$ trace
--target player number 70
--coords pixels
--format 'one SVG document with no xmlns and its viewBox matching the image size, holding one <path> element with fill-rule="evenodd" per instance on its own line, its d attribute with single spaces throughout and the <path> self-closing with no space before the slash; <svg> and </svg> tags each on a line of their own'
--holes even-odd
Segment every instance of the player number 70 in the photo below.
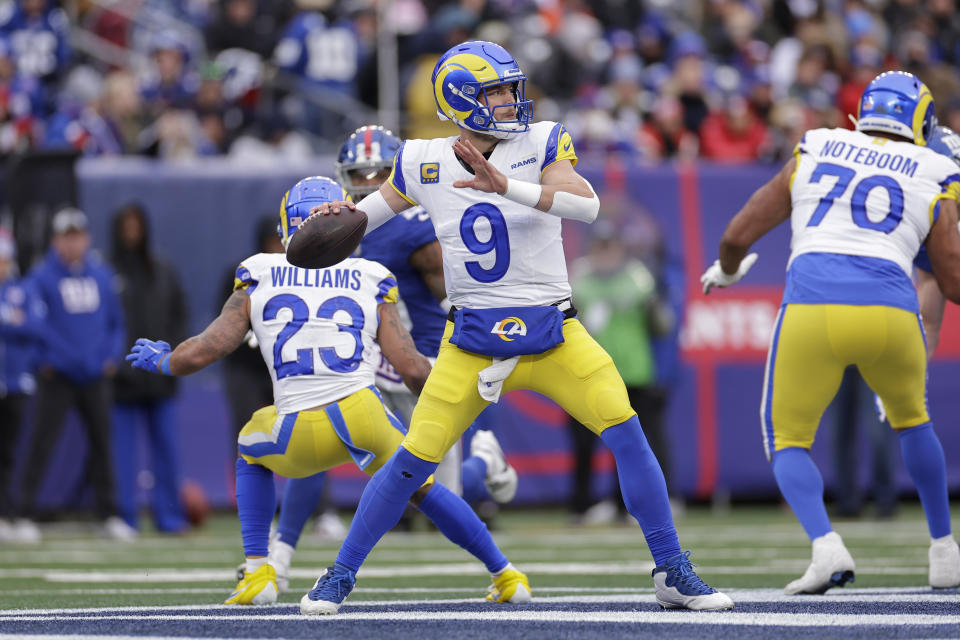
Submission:
<svg viewBox="0 0 960 640">
<path fill-rule="evenodd" d="M 880 175 L 873 175 L 860 180 L 857 184 L 850 199 L 850 205 L 853 222 L 860 227 L 883 232 L 889 234 L 896 228 L 902 219 L 904 204 L 903 192 L 898 182 L 892 177 Z M 837 177 L 837 179 L 832 189 L 820 199 L 819 203 L 807 225 L 811 227 L 818 226 L 832 206 L 834 201 L 845 193 L 856 174 L 855 170 L 836 164 L 823 162 L 817 165 L 810 178 L 809 183 L 819 183 L 824 175 Z M 867 197 L 874 188 L 886 188 L 888 195 L 890 208 L 886 217 L 878 222 L 873 221 L 867 216 L 866 205 Z"/>
</svg>

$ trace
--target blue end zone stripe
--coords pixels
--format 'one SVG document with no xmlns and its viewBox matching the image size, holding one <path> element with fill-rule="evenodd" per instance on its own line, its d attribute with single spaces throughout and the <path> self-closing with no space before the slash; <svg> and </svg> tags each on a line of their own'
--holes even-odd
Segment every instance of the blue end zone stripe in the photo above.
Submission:
<svg viewBox="0 0 960 640">
<path fill-rule="evenodd" d="M 238 453 L 256 458 L 263 457 L 269 455 L 283 455 L 287 449 L 294 425 L 300 413 L 296 412 L 284 416 L 282 423 L 275 442 L 262 442 L 251 445 L 238 445 Z"/>
<path fill-rule="evenodd" d="M 374 458 L 373 452 L 362 449 L 354 445 L 338 403 L 334 403 L 326 407 L 324 411 L 329 419 L 335 432 L 348 450 L 355 463 L 361 469 L 365 469 Z"/>
<path fill-rule="evenodd" d="M 770 349 L 766 366 L 761 413 L 762 427 L 768 460 L 770 460 L 775 450 L 774 431 L 772 421 L 772 409 L 773 381 L 779 337 L 786 305 L 780 307 L 773 331 Z"/>
<path fill-rule="evenodd" d="M 562 124 L 558 123 L 552 129 L 547 141 L 544 159 L 541 168 L 541 172 L 549 165 L 556 161 L 560 135 L 563 128 Z"/>
<path fill-rule="evenodd" d="M 406 435 L 408 431 L 400 419 L 395 416 L 386 405 L 380 392 L 375 386 L 371 385 L 368 389 L 371 389 L 380 401 L 389 420 L 392 426 L 402 434 Z"/>
<path fill-rule="evenodd" d="M 402 155 L 405 144 L 405 141 L 401 143 L 396 155 L 394 162 L 393 179 L 393 184 L 402 194 L 407 195 L 405 184 L 405 179 L 403 175 L 402 159 Z"/>
</svg>

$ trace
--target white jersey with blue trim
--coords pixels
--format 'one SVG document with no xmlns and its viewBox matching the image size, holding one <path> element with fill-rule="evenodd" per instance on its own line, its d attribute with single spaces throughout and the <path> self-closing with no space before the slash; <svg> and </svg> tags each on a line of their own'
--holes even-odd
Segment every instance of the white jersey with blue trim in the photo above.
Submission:
<svg viewBox="0 0 960 640">
<path fill-rule="evenodd" d="M 485 193 L 474 189 L 453 187 L 453 181 L 473 179 L 473 175 L 459 162 L 453 151 L 455 137 L 405 141 L 396 156 L 389 182 L 409 203 L 421 205 L 428 212 L 442 248 L 444 272 L 448 297 L 451 303 L 459 307 L 482 308 L 547 305 L 571 296 L 562 242 L 560 218 L 512 201 L 496 193 Z M 539 184 L 542 171 L 557 160 L 577 161 L 570 134 L 558 123 L 546 121 L 533 124 L 527 132 L 499 141 L 488 160 L 508 177 Z"/>
<path fill-rule="evenodd" d="M 950 159 L 925 147 L 845 129 L 815 129 L 807 132 L 795 150 L 797 166 L 791 179 L 792 211 L 791 265 L 797 256 L 809 253 L 826 253 L 879 258 L 894 262 L 908 275 L 912 272 L 911 264 L 939 214 L 939 202 L 945 198 L 956 200 L 960 191 L 960 171 Z"/>
<path fill-rule="evenodd" d="M 360 389 L 374 384 L 375 372 L 380 360 L 380 348 L 376 341 L 379 322 L 377 307 L 383 302 L 397 303 L 397 281 L 386 268 L 375 262 L 357 258 L 349 258 L 332 267 L 324 269 L 305 269 L 292 266 L 280 253 L 259 253 L 243 261 L 237 269 L 235 288 L 246 290 L 250 296 L 250 316 L 252 328 L 273 381 L 274 401 L 278 414 L 287 414 L 339 400 Z"/>
</svg>

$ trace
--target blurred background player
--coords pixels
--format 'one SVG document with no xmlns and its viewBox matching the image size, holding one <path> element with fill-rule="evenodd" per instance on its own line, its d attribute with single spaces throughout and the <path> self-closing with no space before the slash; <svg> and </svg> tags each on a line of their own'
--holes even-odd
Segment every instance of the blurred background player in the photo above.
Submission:
<svg viewBox="0 0 960 640">
<path fill-rule="evenodd" d="M 600 436 L 614 454 L 626 506 L 641 525 L 656 565 L 653 575 L 657 601 L 667 608 L 732 609 L 730 598 L 705 584 L 696 574 L 677 537 L 662 471 L 647 443 L 624 384 L 608 354 L 583 330 L 572 304 L 561 238 L 561 218 L 594 222 L 600 205 L 592 186 L 573 169 L 577 158 L 570 135 L 560 123 L 545 121 L 533 124 L 533 101 L 525 98 L 526 79 L 513 56 L 498 44 L 473 40 L 450 48 L 437 62 L 432 79 L 439 118 L 457 123 L 460 137 L 405 141 L 396 156 L 390 180 L 356 205 L 344 201 L 316 207 L 322 214 L 338 214 L 342 208 L 363 210 L 368 218 L 368 234 L 410 206 L 423 206 L 439 233 L 451 309 L 437 361 L 414 411 L 409 432 L 390 462 L 368 482 L 334 567 L 307 596 L 316 612 L 336 609 L 353 587 L 353 575 L 382 535 L 397 523 L 407 499 L 429 475 L 478 414 L 504 392 L 523 388 L 543 393 Z"/>
<path fill-rule="evenodd" d="M 349 259 L 325 271 L 293 268 L 282 254 L 256 254 L 238 266 L 235 291 L 219 315 L 202 334 L 186 340 L 173 351 L 166 342 L 138 339 L 127 358 L 137 368 L 167 375 L 187 375 L 205 367 L 241 345 L 252 326 L 274 382 L 275 404 L 255 412 L 238 437 L 237 502 L 247 561 L 244 575 L 226 604 L 265 604 L 277 601 L 276 564 L 267 558 L 269 529 L 275 510 L 274 472 L 292 478 L 309 476 L 351 460 L 370 475 L 386 462 L 402 441 L 402 426 L 384 406 L 373 384 L 381 349 L 413 391 L 419 391 L 430 371 L 429 361 L 419 353 L 396 311 L 397 289 L 395 278 L 381 265 L 362 259 Z M 522 587 L 498 601 L 528 601 L 531 595 L 526 576 L 514 569 L 494 543 L 485 526 L 464 501 L 430 477 L 419 487 L 413 502 L 449 538 L 482 560 L 496 582 L 506 580 Z M 347 197 L 342 188 L 326 177 L 304 178 L 285 194 L 280 211 L 281 235 L 286 244 L 314 205 Z"/>
<path fill-rule="evenodd" d="M 114 407 L 113 446 L 118 508 L 121 516 L 130 527 L 138 529 L 138 494 L 140 474 L 138 436 L 141 426 L 145 430 L 152 459 L 152 493 L 151 508 L 156 530 L 175 534 L 188 526 L 180 496 L 179 442 L 174 400 L 177 392 L 177 381 L 171 378 L 162 378 L 128 367 L 120 367 L 114 379 Z M 186 336 L 188 318 L 184 295 L 177 272 L 168 262 L 153 253 L 150 244 L 150 230 L 146 213 L 141 205 L 132 203 L 120 208 L 114 215 L 112 264 L 117 273 L 126 324 L 126 344 L 132 344 L 138 336 L 151 335 L 176 344 Z"/>
<path fill-rule="evenodd" d="M 11 494 L 11 478 L 14 467 L 15 444 L 19 438 L 29 397 L 34 394 L 36 387 L 34 369 L 42 338 L 43 307 L 29 281 L 18 276 L 15 240 L 7 229 L 0 227 L 0 437 L 5 444 L 0 449 L 0 541 L 34 543 L 40 541 L 39 531 L 31 521 L 15 519 L 18 514 Z"/>
<path fill-rule="evenodd" d="M 591 242 L 588 254 L 574 264 L 571 285 L 581 321 L 600 346 L 609 353 L 625 383 L 630 403 L 637 413 L 651 448 L 660 464 L 669 489 L 669 453 L 662 420 L 666 394 L 655 386 L 656 368 L 652 341 L 655 336 L 664 335 L 672 329 L 674 320 L 671 310 L 659 300 L 656 279 L 644 263 L 629 256 L 620 230 L 605 221 L 599 221 L 591 228 Z M 610 498 L 591 506 L 592 460 L 598 437 L 572 418 L 569 423 L 575 459 L 571 505 L 575 522 L 586 524 L 626 519 L 627 514 L 618 483 L 614 483 L 614 489 Z"/>
<path fill-rule="evenodd" d="M 419 208 L 412 208 L 397 216 L 363 239 L 359 249 L 359 256 L 382 264 L 396 277 L 399 291 L 398 309 L 419 352 L 433 360 L 437 355 L 449 305 L 446 295 L 440 246 L 428 215 Z M 436 470 L 435 479 L 472 505 L 490 497 L 498 503 L 510 502 L 515 495 L 518 481 L 516 471 L 508 463 L 492 431 L 472 429 L 471 456 L 461 462 L 460 443 L 455 444 Z M 343 144 L 335 168 L 337 178 L 349 196 L 356 201 L 378 189 L 389 177 L 395 155 L 401 144 L 401 140 L 380 126 L 370 125 L 356 129 Z M 291 480 L 285 490 L 278 521 L 277 538 L 271 545 L 271 554 L 276 558 L 281 591 L 286 589 L 289 566 L 302 528 L 322 495 L 323 475 Z M 375 380 L 387 406 L 408 426 L 416 399 L 386 358 L 382 356 Z M 485 412 L 489 423 L 495 409 L 492 404 Z"/>
<path fill-rule="evenodd" d="M 51 247 L 45 259 L 32 270 L 29 276 L 46 310 L 43 326 L 43 346 L 38 359 L 38 386 L 31 442 L 27 456 L 21 494 L 21 507 L 26 517 L 34 518 L 37 512 L 36 495 L 46 473 L 48 460 L 61 436 L 68 411 L 73 407 L 80 413 L 87 437 L 87 476 L 93 483 L 96 513 L 103 521 L 105 535 L 116 539 L 131 540 L 137 532 L 117 516 L 111 444 L 112 379 L 124 345 L 124 323 L 122 307 L 115 288 L 115 272 L 90 247 L 87 216 L 79 209 L 67 207 L 53 215 Z"/>
<path fill-rule="evenodd" d="M 881 399 L 892 427 L 896 430 L 905 464 L 920 496 L 931 536 L 929 582 L 935 589 L 960 585 L 960 550 L 952 535 L 944 453 L 926 409 L 926 353 L 917 295 L 910 279 L 911 265 L 924 243 L 940 288 L 952 301 L 960 300 L 960 235 L 957 230 L 957 199 L 960 192 L 960 174 L 952 161 L 926 147 L 935 127 L 934 104 L 929 89 L 912 74 L 894 71 L 880 74 L 866 87 L 860 102 L 856 130 L 810 129 L 799 143 L 795 155 L 773 179 L 757 191 L 726 228 L 719 249 L 720 258 L 703 275 L 704 292 L 739 281 L 756 260 L 757 254 L 746 255 L 751 244 L 789 217 L 793 232 L 784 298 L 771 340 L 761 411 L 765 449 L 779 487 L 813 544 L 812 562 L 803 576 L 785 586 L 786 594 L 819 593 L 854 580 L 855 563 L 830 522 L 823 501 L 823 480 L 809 453 L 822 413 L 837 391 L 845 367 L 854 364 Z"/>
</svg>

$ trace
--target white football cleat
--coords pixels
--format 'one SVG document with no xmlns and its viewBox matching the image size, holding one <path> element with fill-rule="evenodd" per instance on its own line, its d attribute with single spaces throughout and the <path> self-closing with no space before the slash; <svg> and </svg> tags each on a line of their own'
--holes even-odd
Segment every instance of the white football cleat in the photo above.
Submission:
<svg viewBox="0 0 960 640">
<path fill-rule="evenodd" d="M 730 597 L 706 584 L 695 572 L 693 563 L 689 559 L 691 552 L 688 550 L 671 557 L 662 565 L 655 568 L 652 572 L 655 588 L 655 596 L 658 604 L 665 609 L 685 609 L 703 611 L 716 611 L 734 609 L 734 603 Z"/>
<path fill-rule="evenodd" d="M 108 538 L 123 542 L 131 542 L 137 539 L 139 534 L 137 530 L 132 527 L 121 518 L 117 516 L 111 516 L 104 521 L 102 527 L 103 534 Z"/>
<path fill-rule="evenodd" d="M 802 577 L 789 583 L 785 588 L 784 592 L 788 595 L 801 594 L 821 594 L 832 587 L 841 586 L 855 580 L 855 564 L 852 557 L 844 545 L 840 536 L 834 530 L 824 535 L 814 539 L 812 545 L 812 562 Z"/>
<path fill-rule="evenodd" d="M 42 540 L 42 536 L 39 527 L 32 520 L 21 518 L 15 521 L 11 528 L 11 539 L 15 542 L 27 544 L 39 544 Z"/>
<path fill-rule="evenodd" d="M 951 534 L 937 539 L 932 539 L 929 551 L 929 583 L 932 588 L 952 588 L 960 586 L 960 547 Z"/>
<path fill-rule="evenodd" d="M 314 529 L 314 534 L 322 540 L 340 541 L 346 537 L 347 529 L 335 511 L 328 510 L 323 512 L 318 517 Z"/>
<path fill-rule="evenodd" d="M 478 430 L 471 439 L 470 450 L 471 455 L 481 458 L 486 463 L 487 469 L 485 484 L 492 499 L 496 502 L 501 504 L 510 502 L 516 494 L 518 483 L 518 477 L 516 471 L 508 462 L 493 432 L 488 430 Z"/>
<path fill-rule="evenodd" d="M 268 563 L 274 567 L 276 575 L 276 584 L 278 593 L 286 593 L 289 589 L 289 578 L 290 568 L 295 549 L 290 545 L 276 538 L 270 541 L 269 548 Z"/>
</svg>

